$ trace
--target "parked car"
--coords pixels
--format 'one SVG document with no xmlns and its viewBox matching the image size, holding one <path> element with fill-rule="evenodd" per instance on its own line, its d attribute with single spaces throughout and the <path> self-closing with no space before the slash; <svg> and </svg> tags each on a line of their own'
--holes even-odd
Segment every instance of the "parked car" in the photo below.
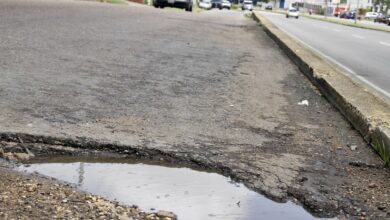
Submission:
<svg viewBox="0 0 390 220">
<path fill-rule="evenodd" d="M 377 17 L 382 15 L 382 13 L 376 12 L 367 12 L 364 17 L 367 18 L 377 18 Z"/>
<path fill-rule="evenodd" d="M 217 8 L 221 10 L 222 8 L 222 0 L 211 0 L 212 8 Z"/>
<path fill-rule="evenodd" d="M 299 11 L 295 8 L 289 8 L 286 14 L 286 18 L 293 17 L 295 17 L 297 20 L 299 17 Z"/>
<path fill-rule="evenodd" d="M 351 19 L 355 19 L 356 13 L 356 11 L 351 10 L 349 11 L 345 11 L 340 14 L 340 18 Z"/>
<path fill-rule="evenodd" d="M 345 9 L 347 8 L 341 7 L 336 7 L 334 12 L 334 16 L 336 17 L 340 17 L 338 16 L 340 15 L 347 10 Z"/>
<path fill-rule="evenodd" d="M 382 15 L 377 17 L 374 19 L 374 23 L 375 22 L 381 23 L 388 24 L 390 23 L 390 15 Z"/>
<path fill-rule="evenodd" d="M 159 8 L 163 8 L 166 6 L 174 7 L 178 8 L 182 8 L 186 10 L 187 11 L 192 11 L 192 0 L 154 0 L 153 3 L 154 7 Z"/>
<path fill-rule="evenodd" d="M 199 7 L 204 9 L 208 10 L 212 8 L 211 0 L 204 0 L 200 2 L 199 3 Z"/>
<path fill-rule="evenodd" d="M 252 11 L 253 9 L 253 5 L 252 1 L 245 0 L 242 4 L 242 10 L 247 10 Z"/>
<path fill-rule="evenodd" d="M 229 10 L 231 9 L 231 3 L 230 2 L 226 0 L 222 0 L 222 4 L 221 5 L 223 10 L 225 8 Z"/>
<path fill-rule="evenodd" d="M 268 5 L 264 8 L 267 10 L 272 10 L 272 8 L 273 10 L 272 5 Z"/>
</svg>

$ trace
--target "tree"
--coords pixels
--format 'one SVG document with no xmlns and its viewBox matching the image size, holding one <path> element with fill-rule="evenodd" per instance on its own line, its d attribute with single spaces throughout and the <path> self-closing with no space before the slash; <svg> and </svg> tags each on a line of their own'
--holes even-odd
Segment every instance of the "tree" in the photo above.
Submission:
<svg viewBox="0 0 390 220">
<path fill-rule="evenodd" d="M 375 0 L 374 3 L 375 6 L 379 6 L 380 13 L 381 12 L 385 14 L 387 14 L 388 10 L 389 8 L 390 10 L 390 0 Z"/>
</svg>

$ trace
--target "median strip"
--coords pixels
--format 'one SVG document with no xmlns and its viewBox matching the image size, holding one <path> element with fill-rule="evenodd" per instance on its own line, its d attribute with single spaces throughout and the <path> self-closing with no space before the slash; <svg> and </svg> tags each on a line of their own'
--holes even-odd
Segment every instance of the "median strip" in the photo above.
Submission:
<svg viewBox="0 0 390 220">
<path fill-rule="evenodd" d="M 299 68 L 320 90 L 325 97 L 348 119 L 355 129 L 357 129 L 364 138 L 378 153 L 388 165 L 390 162 L 390 102 L 372 92 L 367 88 L 349 77 L 340 69 L 328 63 L 321 57 L 311 50 L 303 46 L 278 28 L 258 12 L 253 12 L 254 19 L 260 23 L 266 32 L 281 48 Z"/>
</svg>

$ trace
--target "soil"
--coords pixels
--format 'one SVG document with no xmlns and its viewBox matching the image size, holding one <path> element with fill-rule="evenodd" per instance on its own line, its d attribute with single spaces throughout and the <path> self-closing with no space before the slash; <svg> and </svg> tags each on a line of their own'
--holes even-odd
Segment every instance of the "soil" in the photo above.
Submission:
<svg viewBox="0 0 390 220">
<path fill-rule="evenodd" d="M 113 201 L 108 201 L 98 196 L 96 196 L 77 190 L 74 186 L 35 174 L 26 174 L 13 171 L 5 161 L 0 161 L 0 218 L 3 219 L 124 219 L 162 219 L 166 220 L 171 219 L 177 219 L 173 213 L 161 211 L 153 213 L 151 212 L 144 212 L 136 206 L 125 206 Z"/>
</svg>

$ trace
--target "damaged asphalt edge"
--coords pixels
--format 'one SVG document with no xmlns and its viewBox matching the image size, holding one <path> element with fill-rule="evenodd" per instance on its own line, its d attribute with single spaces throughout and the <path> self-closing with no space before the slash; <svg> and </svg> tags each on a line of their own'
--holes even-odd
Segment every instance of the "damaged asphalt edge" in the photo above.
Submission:
<svg viewBox="0 0 390 220">
<path fill-rule="evenodd" d="M 235 181 L 242 182 L 250 188 L 258 192 L 275 201 L 282 202 L 287 201 L 283 198 L 274 197 L 261 189 L 257 189 L 249 184 L 246 184 L 244 179 L 235 174 L 231 168 L 222 164 L 223 163 L 209 161 L 206 159 L 200 158 L 196 158 L 185 152 L 169 152 L 150 147 L 124 145 L 122 144 L 106 142 L 99 140 L 92 139 L 84 137 L 70 137 L 68 138 L 24 133 L 14 132 L 0 132 L 0 141 L 13 142 L 24 144 L 39 144 L 63 146 L 75 148 L 79 149 L 92 150 L 106 151 L 125 155 L 134 156 L 138 158 L 154 160 L 161 160 L 178 165 L 182 165 L 189 167 L 199 168 L 216 172 L 228 177 Z"/>
<path fill-rule="evenodd" d="M 195 159 L 184 153 L 178 152 L 167 152 L 154 148 L 150 148 L 139 146 L 133 146 L 107 142 L 92 139 L 84 137 L 78 137 L 72 138 L 49 136 L 32 134 L 13 132 L 0 132 L 0 141 L 13 142 L 24 144 L 41 144 L 63 146 L 80 149 L 105 151 L 134 156 L 141 158 L 153 160 L 163 160 L 167 162 L 178 164 L 183 164 L 196 167 L 215 170 L 216 168 L 221 174 L 229 176 L 232 173 L 230 168 L 220 165 L 213 166 L 207 163 L 203 163 Z"/>
<path fill-rule="evenodd" d="M 323 59 L 310 50 L 301 45 L 275 26 L 266 18 L 258 13 L 253 13 L 252 15 L 255 21 L 259 22 L 262 26 L 265 32 L 273 39 L 286 54 L 321 92 L 347 119 L 353 126 L 376 151 L 388 165 L 390 162 L 390 108 L 389 104 L 354 81 L 339 69 L 329 64 Z M 356 97 L 363 97 L 364 105 L 360 99 L 358 102 Z"/>
<path fill-rule="evenodd" d="M 79 137 L 71 138 L 50 136 L 13 132 L 0 132 L 0 141 L 13 142 L 24 144 L 41 144 L 63 146 L 80 149 L 105 151 L 134 156 L 140 158 L 154 160 L 154 161 L 161 160 L 178 165 L 182 165 L 186 167 L 199 168 L 216 172 L 225 176 L 229 177 L 233 180 L 242 183 L 249 188 L 276 202 L 285 202 L 289 199 L 288 197 L 296 198 L 303 207 L 305 209 L 317 217 L 332 217 L 338 215 L 337 209 L 329 204 L 320 204 L 300 193 L 294 187 L 288 187 L 287 192 L 287 197 L 276 197 L 268 192 L 264 189 L 256 187 L 246 179 L 244 174 L 240 172 L 237 173 L 229 167 L 224 165 L 220 162 L 210 161 L 205 157 L 196 158 L 191 155 L 184 152 L 168 152 L 153 148 L 149 148 L 138 146 L 133 146 L 106 142 L 83 137 Z"/>
</svg>

